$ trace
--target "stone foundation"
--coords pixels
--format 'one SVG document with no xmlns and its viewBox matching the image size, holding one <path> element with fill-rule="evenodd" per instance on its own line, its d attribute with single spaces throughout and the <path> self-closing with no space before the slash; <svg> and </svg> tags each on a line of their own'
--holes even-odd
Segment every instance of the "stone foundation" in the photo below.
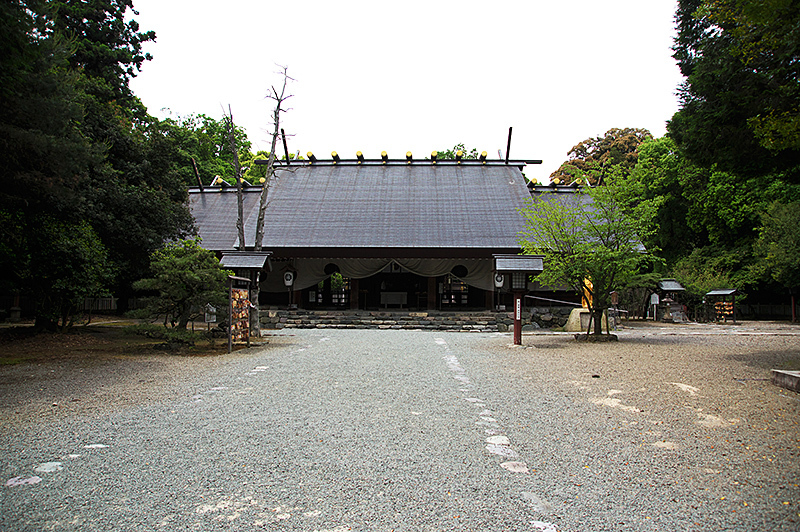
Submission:
<svg viewBox="0 0 800 532">
<path fill-rule="evenodd" d="M 369 311 L 338 311 L 280 310 L 261 310 L 260 321 L 262 330 L 272 330 L 300 328 L 377 329 L 399 329 L 438 330 L 472 332 L 504 332 L 513 327 L 513 319 L 510 313 L 488 312 L 445 312 L 431 311 L 409 312 Z"/>
<path fill-rule="evenodd" d="M 537 325 L 542 328 L 553 328 L 562 327 L 566 325 L 571 312 L 574 307 L 563 306 L 565 307 L 532 307 L 530 310 L 530 322 Z"/>
</svg>

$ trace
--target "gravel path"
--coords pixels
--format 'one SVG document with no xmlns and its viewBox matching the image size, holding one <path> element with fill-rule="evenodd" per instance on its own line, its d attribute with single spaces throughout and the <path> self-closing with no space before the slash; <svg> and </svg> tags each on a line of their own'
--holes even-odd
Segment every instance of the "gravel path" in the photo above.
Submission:
<svg viewBox="0 0 800 532">
<path fill-rule="evenodd" d="M 565 334 L 525 335 L 523 348 L 510 346 L 511 334 L 392 331 L 301 330 L 271 338 L 269 345 L 218 357 L 194 358 L 159 356 L 0 367 L 0 530 L 300 530 L 317 532 L 479 530 L 585 531 L 800 530 L 800 396 L 770 384 L 770 367 L 800 368 L 800 328 L 764 324 L 735 326 L 638 327 L 621 331 L 619 344 L 580 345 Z"/>
</svg>

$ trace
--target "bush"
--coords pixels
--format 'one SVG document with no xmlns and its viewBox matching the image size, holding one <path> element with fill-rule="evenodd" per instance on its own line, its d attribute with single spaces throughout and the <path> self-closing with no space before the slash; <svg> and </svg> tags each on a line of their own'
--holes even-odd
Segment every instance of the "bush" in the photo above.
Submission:
<svg viewBox="0 0 800 532">
<path fill-rule="evenodd" d="M 175 328 L 169 328 L 153 324 L 139 324 L 124 328 L 125 333 L 132 334 L 165 341 L 164 344 L 159 344 L 159 346 L 170 350 L 193 346 L 199 341 L 208 340 L 210 335 L 205 332 L 193 332 L 185 329 Z"/>
</svg>

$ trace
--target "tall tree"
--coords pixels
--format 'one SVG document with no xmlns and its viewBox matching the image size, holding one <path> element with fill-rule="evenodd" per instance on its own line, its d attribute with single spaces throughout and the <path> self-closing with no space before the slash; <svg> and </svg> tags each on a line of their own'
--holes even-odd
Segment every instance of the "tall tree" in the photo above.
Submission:
<svg viewBox="0 0 800 532">
<path fill-rule="evenodd" d="M 668 123 L 671 154 L 660 161 L 648 156 L 637 170 L 642 181 L 656 185 L 649 190 L 654 200 L 663 200 L 658 216 L 671 227 L 683 225 L 680 233 L 686 237 L 682 250 L 679 238 L 671 238 L 670 259 L 674 274 L 689 288 L 695 284 L 698 291 L 721 286 L 739 288 L 762 286 L 774 280 L 756 245 L 764 216 L 772 202 L 789 204 L 800 200 L 800 84 L 796 81 L 800 57 L 800 2 L 796 0 L 679 0 L 675 19 L 678 31 L 673 51 L 685 80 L 680 89 L 681 108 Z M 671 182 L 681 184 L 669 192 L 669 201 L 656 191 L 659 181 L 652 179 L 654 175 L 677 175 Z M 674 169 L 663 173 L 670 164 Z"/>
<path fill-rule="evenodd" d="M 638 159 L 638 148 L 644 141 L 652 138 L 651 134 L 647 129 L 631 128 L 614 128 L 609 130 L 602 136 L 587 139 L 574 146 L 568 154 L 568 159 L 550 177 L 551 181 L 563 184 L 570 184 L 574 182 L 587 183 L 594 185 L 601 183 L 604 175 L 614 167 L 630 171 L 635 167 Z"/>
<path fill-rule="evenodd" d="M 243 182 L 242 169 L 238 155 L 239 149 L 235 136 L 235 126 L 232 112 L 229 106 L 225 122 L 226 124 L 227 142 L 229 150 L 233 155 L 233 161 L 232 168 L 237 194 L 237 220 L 236 224 L 238 237 L 238 247 L 241 251 L 246 249 L 246 244 L 244 227 L 243 206 Z"/>
<path fill-rule="evenodd" d="M 281 72 L 283 79 L 282 86 L 279 90 L 272 86 L 268 98 L 273 100 L 275 104 L 272 115 L 272 122 L 273 128 L 271 136 L 271 145 L 266 164 L 264 181 L 262 185 L 262 189 L 259 200 L 259 205 L 254 246 L 254 251 L 262 251 L 264 230 L 263 226 L 269 191 L 275 170 L 274 169 L 276 158 L 276 148 L 281 130 L 280 125 L 281 113 L 288 111 L 284 106 L 285 102 L 292 96 L 286 92 L 288 82 L 293 80 L 288 76 L 287 67 L 283 67 Z"/>
<path fill-rule="evenodd" d="M 51 0 L 55 10 L 54 31 L 73 39 L 74 49 L 69 59 L 72 69 L 82 71 L 90 81 L 88 92 L 106 101 L 117 100 L 125 108 L 143 112 L 144 108 L 130 90 L 129 82 L 141 69 L 144 62 L 152 59 L 151 54 L 142 52 L 142 44 L 157 39 L 154 31 L 141 32 L 137 21 L 132 19 L 126 20 L 126 15 L 129 10 L 137 16 L 132 0 Z"/>
<path fill-rule="evenodd" d="M 694 163 L 707 167 L 715 165 L 721 170 L 741 175 L 761 175 L 790 170 L 791 174 L 785 176 L 795 182 L 800 181 L 800 90 L 797 77 L 800 58 L 800 3 L 796 0 L 767 0 L 760 2 L 745 0 L 679 0 L 676 16 L 678 33 L 673 53 L 686 80 L 680 90 L 681 108 L 668 123 L 668 130 L 678 145 Z"/>
<path fill-rule="evenodd" d="M 796 307 L 796 296 L 797 290 L 800 286 L 800 201 L 787 204 L 774 201 L 763 215 L 763 222 L 758 240 L 755 245 L 756 252 L 761 260 L 760 267 L 764 268 L 773 279 L 791 291 L 792 320 L 797 322 Z"/>
<path fill-rule="evenodd" d="M 97 256 L 106 255 L 116 274 L 113 283 L 119 297 L 147 267 L 149 254 L 168 238 L 175 238 L 192 230 L 192 220 L 185 202 L 186 190 L 174 172 L 160 172 L 171 167 L 172 155 L 139 101 L 129 92 L 128 83 L 146 57 L 141 52 L 141 43 L 150 39 L 149 34 L 140 33 L 133 21 L 125 22 L 125 11 L 131 7 L 130 1 L 85 2 L 13 0 L 0 4 L 0 39 L 4 48 L 0 59 L 0 152 L 4 185 L 0 191 L 0 217 L 10 223 L 1 230 L 15 232 L 5 243 L 9 253 L 0 259 L 5 279 L 10 280 L 6 288 L 35 293 L 43 325 L 50 326 L 60 313 L 57 308 L 45 309 L 49 303 L 37 290 L 36 268 L 50 260 L 48 246 L 40 244 L 43 234 L 86 258 L 79 250 L 94 249 Z M 84 285 L 100 291 L 95 282 Z M 72 233 L 84 235 L 77 241 Z M 87 272 L 94 267 L 87 262 Z M 71 272 L 60 270 L 67 277 Z"/>
</svg>

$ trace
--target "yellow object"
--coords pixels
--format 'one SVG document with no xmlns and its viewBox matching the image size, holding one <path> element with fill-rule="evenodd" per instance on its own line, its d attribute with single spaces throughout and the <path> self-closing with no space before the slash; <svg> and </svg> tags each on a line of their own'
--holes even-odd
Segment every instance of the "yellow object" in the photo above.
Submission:
<svg viewBox="0 0 800 532">
<path fill-rule="evenodd" d="M 589 279 L 584 279 L 584 285 L 582 301 L 582 306 L 587 309 L 592 303 L 592 296 L 591 292 L 593 285 Z"/>
</svg>

